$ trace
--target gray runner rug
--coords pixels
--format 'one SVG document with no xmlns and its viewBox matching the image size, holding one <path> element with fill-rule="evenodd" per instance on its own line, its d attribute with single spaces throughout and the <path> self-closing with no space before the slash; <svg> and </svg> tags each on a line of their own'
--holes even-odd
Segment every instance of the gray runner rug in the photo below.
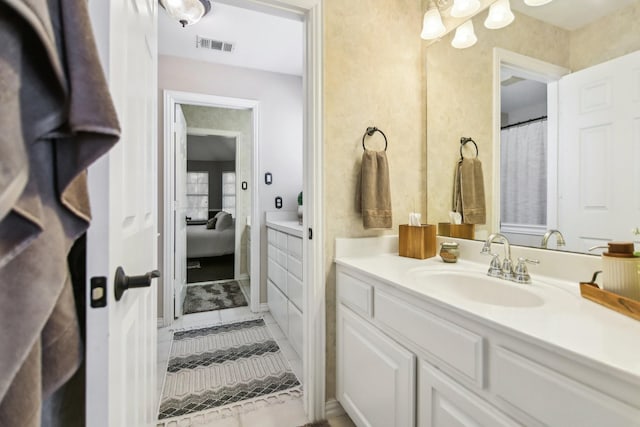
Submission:
<svg viewBox="0 0 640 427">
<path fill-rule="evenodd" d="M 175 333 L 160 407 L 159 420 L 171 418 L 219 407 L 226 405 L 299 387 L 300 384 L 262 319 L 241 322 Z"/>
</svg>

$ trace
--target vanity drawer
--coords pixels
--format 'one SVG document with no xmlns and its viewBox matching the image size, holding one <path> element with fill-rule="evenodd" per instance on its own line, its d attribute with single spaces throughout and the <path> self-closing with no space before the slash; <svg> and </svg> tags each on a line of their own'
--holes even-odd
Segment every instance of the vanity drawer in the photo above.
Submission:
<svg viewBox="0 0 640 427">
<path fill-rule="evenodd" d="M 344 272 L 338 271 L 337 276 L 337 288 L 338 302 L 343 304 L 355 311 L 367 317 L 372 317 L 373 313 L 373 287 L 370 285 Z"/>
<path fill-rule="evenodd" d="M 288 274 L 287 287 L 287 296 L 296 307 L 300 309 L 304 306 L 302 304 L 303 298 L 303 287 L 302 282 L 295 277 L 289 272 Z"/>
<path fill-rule="evenodd" d="M 287 278 L 287 274 L 286 270 L 279 265 L 272 259 L 268 259 L 268 279 L 272 281 L 280 290 L 286 294 L 287 290 L 286 285 Z"/>
<path fill-rule="evenodd" d="M 278 249 L 276 251 L 276 260 L 277 262 L 282 268 L 287 269 L 287 259 L 288 257 L 286 252 L 282 250 Z"/>
<path fill-rule="evenodd" d="M 301 261 L 289 255 L 288 260 L 287 266 L 287 270 L 291 273 L 297 278 L 301 280 L 302 280 L 303 267 Z"/>
<path fill-rule="evenodd" d="M 282 250 L 286 252 L 287 250 L 287 239 L 288 235 L 282 232 L 277 232 L 277 247 Z"/>
<path fill-rule="evenodd" d="M 533 418 L 545 425 L 572 426 L 640 426 L 640 410 L 629 406 L 528 358 L 500 346 L 491 346 L 490 378 L 490 390 L 502 401 Z"/>
<path fill-rule="evenodd" d="M 484 387 L 483 358 L 483 353 L 484 342 L 483 337 L 419 308 L 415 307 L 404 301 L 380 291 L 375 292 L 375 314 L 374 319 L 393 330 L 399 335 L 409 340 L 425 352 L 439 359 L 437 365 L 442 368 L 450 368 L 451 373 L 468 380 L 480 387 Z"/>
<path fill-rule="evenodd" d="M 302 239 L 298 237 L 289 235 L 287 241 L 288 250 L 289 254 L 300 260 L 302 259 L 302 252 L 303 248 L 302 243 Z"/>
<path fill-rule="evenodd" d="M 269 243 L 268 246 L 268 259 L 273 259 L 271 260 L 277 261 L 277 254 L 278 250 L 273 244 Z"/>
<path fill-rule="evenodd" d="M 267 240 L 269 245 L 277 246 L 277 236 L 278 232 L 275 230 L 271 228 L 267 228 Z"/>
</svg>

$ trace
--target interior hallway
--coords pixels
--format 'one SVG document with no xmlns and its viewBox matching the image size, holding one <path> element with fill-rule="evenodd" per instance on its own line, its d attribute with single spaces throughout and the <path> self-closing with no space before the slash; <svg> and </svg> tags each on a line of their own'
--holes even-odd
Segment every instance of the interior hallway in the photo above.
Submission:
<svg viewBox="0 0 640 427">
<path fill-rule="evenodd" d="M 181 426 L 241 427 L 297 427 L 308 423 L 303 406 L 302 394 L 283 399 L 265 397 L 254 404 L 244 404 L 240 402 L 223 407 L 187 415 L 168 421 L 159 421 L 158 426 L 166 427 Z M 195 329 L 225 324 L 262 317 L 265 323 L 297 378 L 303 384 L 303 372 L 301 360 L 270 313 L 252 313 L 248 306 L 185 315 L 178 319 L 169 327 L 158 329 L 158 363 L 157 367 L 158 379 L 156 394 L 157 407 L 159 407 L 169 360 L 174 331 Z M 355 426 L 347 416 L 343 415 L 329 420 L 331 426 L 342 427 Z M 240 286 L 249 302 L 249 280 L 240 280 Z"/>
</svg>

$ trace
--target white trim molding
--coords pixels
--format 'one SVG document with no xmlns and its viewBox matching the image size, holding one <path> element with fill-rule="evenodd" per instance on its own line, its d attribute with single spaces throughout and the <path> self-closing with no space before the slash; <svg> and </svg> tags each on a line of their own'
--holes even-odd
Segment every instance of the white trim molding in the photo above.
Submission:
<svg viewBox="0 0 640 427">
<path fill-rule="evenodd" d="M 325 415 L 326 419 L 329 419 L 341 416 L 345 414 L 344 410 L 340 403 L 335 399 L 328 399 L 325 404 Z"/>
<path fill-rule="evenodd" d="M 173 251 L 175 240 L 173 225 L 171 220 L 173 210 L 175 206 L 175 197 L 173 185 L 175 178 L 173 165 L 175 161 L 174 144 L 173 138 L 175 117 L 175 104 L 185 104 L 212 107 L 243 109 L 251 109 L 253 118 L 252 174 L 252 184 L 254 189 L 258 188 L 258 174 L 254 172 L 258 170 L 259 160 L 257 147 L 259 146 L 259 102 L 255 100 L 241 99 L 178 91 L 164 90 L 164 142 L 163 146 L 164 160 L 163 188 L 164 198 L 163 251 L 163 312 L 164 326 L 168 326 L 172 323 L 174 315 L 174 263 L 166 260 L 173 260 L 174 255 Z M 259 284 L 251 287 L 251 310 L 257 312 L 259 308 Z M 252 191 L 252 197 L 251 216 L 259 221 L 259 196 L 257 191 Z M 259 227 L 251 227 L 251 241 L 259 242 Z M 252 259 L 259 259 L 259 245 L 252 245 L 251 252 Z M 251 277 L 259 277 L 259 263 L 252 263 Z M 190 128 L 194 133 L 205 132 L 205 129 Z"/>
<path fill-rule="evenodd" d="M 534 58 L 500 48 L 493 48 L 493 55 L 493 155 L 492 184 L 493 204 L 492 208 L 493 214 L 490 225 L 492 230 L 501 230 L 500 217 L 500 164 L 501 154 L 500 150 L 501 130 L 501 68 L 504 66 L 512 69 L 515 75 L 532 80 L 547 83 L 547 113 L 548 117 L 547 126 L 548 138 L 547 142 L 549 155 L 548 162 L 548 177 L 552 178 L 557 175 L 557 149 L 559 129 L 558 122 L 559 107 L 558 100 L 558 87 L 555 83 L 563 76 L 570 73 L 569 69 Z M 550 203 L 547 213 L 547 227 L 554 228 L 553 225 L 557 223 L 557 211 L 555 203 Z M 548 200 L 556 200 L 553 196 L 557 194 L 556 179 L 548 187 Z"/>
</svg>

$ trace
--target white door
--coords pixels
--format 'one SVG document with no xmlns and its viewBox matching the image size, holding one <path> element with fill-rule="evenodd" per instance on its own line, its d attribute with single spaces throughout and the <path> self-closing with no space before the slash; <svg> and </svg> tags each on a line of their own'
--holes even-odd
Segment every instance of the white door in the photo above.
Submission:
<svg viewBox="0 0 640 427">
<path fill-rule="evenodd" d="M 187 272 L 187 241 L 186 237 L 187 197 L 187 126 L 184 114 L 180 105 L 176 103 L 175 108 L 174 134 L 175 140 L 175 161 L 174 168 L 175 186 L 174 191 L 175 199 L 173 215 L 175 239 L 174 274 L 174 314 L 176 318 L 182 316 L 183 303 L 186 295 Z"/>
<path fill-rule="evenodd" d="M 631 241 L 631 228 L 635 227 L 640 213 L 640 97 L 640 51 L 563 77 L 560 81 L 560 97 L 559 184 L 558 227 L 565 237 L 568 250 L 584 251 L 591 246 L 613 240 Z"/>
<path fill-rule="evenodd" d="M 87 303 L 86 384 L 87 402 L 86 425 L 93 427 L 135 427 L 156 425 L 156 371 L 157 283 L 149 275 L 130 282 L 150 282 L 150 287 L 126 290 L 118 302 L 114 294 L 114 279 L 116 268 L 121 266 L 128 276 L 143 275 L 157 268 L 157 32 L 157 2 L 153 0 L 90 0 L 89 6 L 96 39 L 122 129 L 121 141 L 89 170 L 89 185 L 93 217 L 88 233 L 87 274 L 89 278 L 104 278 L 106 283 L 106 308 L 92 308 Z M 89 298 L 101 296 L 97 292 L 88 292 Z"/>
</svg>

